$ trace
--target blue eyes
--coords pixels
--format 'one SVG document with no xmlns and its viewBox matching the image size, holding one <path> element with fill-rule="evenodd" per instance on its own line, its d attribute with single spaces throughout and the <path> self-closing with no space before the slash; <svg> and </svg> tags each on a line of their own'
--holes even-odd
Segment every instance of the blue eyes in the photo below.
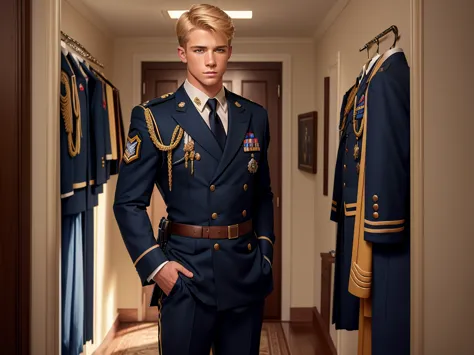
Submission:
<svg viewBox="0 0 474 355">
<path fill-rule="evenodd" d="M 202 49 L 196 49 L 192 52 L 197 53 L 204 53 L 204 50 Z M 224 49 L 216 49 L 215 52 L 220 53 L 224 53 L 227 51 Z"/>
</svg>

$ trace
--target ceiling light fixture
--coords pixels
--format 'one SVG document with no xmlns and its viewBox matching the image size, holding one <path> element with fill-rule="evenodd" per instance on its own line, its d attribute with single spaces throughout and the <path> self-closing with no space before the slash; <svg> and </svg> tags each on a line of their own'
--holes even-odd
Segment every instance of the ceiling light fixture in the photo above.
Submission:
<svg viewBox="0 0 474 355">
<path fill-rule="evenodd" d="M 233 19 L 252 19 L 253 15 L 253 11 L 224 11 Z M 179 19 L 179 18 L 183 13 L 187 11 L 188 10 L 169 10 L 167 11 L 171 19 Z"/>
</svg>

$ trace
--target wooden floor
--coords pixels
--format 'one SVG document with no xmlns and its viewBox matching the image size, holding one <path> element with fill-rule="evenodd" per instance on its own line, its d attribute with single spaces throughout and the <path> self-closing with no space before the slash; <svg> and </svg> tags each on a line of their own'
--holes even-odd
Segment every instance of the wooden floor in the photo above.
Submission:
<svg viewBox="0 0 474 355">
<path fill-rule="evenodd" d="M 262 332 L 262 338 L 260 355 L 330 355 L 330 351 L 328 347 L 324 342 L 323 337 L 311 323 L 286 323 L 272 322 L 264 324 Z M 157 354 L 157 325 L 153 323 L 123 323 L 118 328 L 115 339 L 111 342 L 107 349 L 100 354 L 107 355 L 140 355 Z"/>
</svg>

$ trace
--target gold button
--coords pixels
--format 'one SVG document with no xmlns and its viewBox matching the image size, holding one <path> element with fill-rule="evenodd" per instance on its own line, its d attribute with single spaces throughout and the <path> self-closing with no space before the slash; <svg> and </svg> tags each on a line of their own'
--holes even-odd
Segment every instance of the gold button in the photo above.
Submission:
<svg viewBox="0 0 474 355">
<path fill-rule="evenodd" d="M 245 184 L 243 186 L 244 191 L 247 191 L 248 190 L 248 186 L 249 185 Z"/>
<path fill-rule="evenodd" d="M 245 209 L 242 213 L 243 217 L 246 217 L 247 213 L 247 212 Z"/>
<path fill-rule="evenodd" d="M 251 243 L 248 243 L 248 250 L 251 251 L 252 250 L 252 246 Z"/>
<path fill-rule="evenodd" d="M 347 165 L 345 163 L 344 165 L 344 170 L 348 169 L 347 168 Z"/>
<path fill-rule="evenodd" d="M 373 195 L 373 201 L 376 202 L 378 201 L 378 196 L 377 195 Z"/>
<path fill-rule="evenodd" d="M 346 183 L 343 183 L 343 187 L 346 187 Z"/>
<path fill-rule="evenodd" d="M 349 150 L 348 149 L 347 147 L 345 151 L 347 154 Z"/>
<path fill-rule="evenodd" d="M 374 204 L 373 207 L 374 211 L 378 211 L 379 209 L 379 205 L 378 204 Z"/>
<path fill-rule="evenodd" d="M 215 185 L 211 185 L 210 187 L 210 191 L 213 192 L 214 192 L 216 188 Z"/>
<path fill-rule="evenodd" d="M 217 242 L 214 246 L 214 248 L 217 252 L 220 248 L 220 246 Z"/>
<path fill-rule="evenodd" d="M 217 219 L 217 215 L 218 217 L 217 213 L 213 213 L 212 215 L 212 219 L 215 219 L 213 220 Z"/>
<path fill-rule="evenodd" d="M 195 160 L 199 161 L 201 158 L 200 154 L 198 153 L 196 153 L 195 156 Z"/>
<path fill-rule="evenodd" d="M 377 219 L 379 218 L 379 216 L 378 212 L 374 212 L 373 215 L 374 218 Z"/>
</svg>

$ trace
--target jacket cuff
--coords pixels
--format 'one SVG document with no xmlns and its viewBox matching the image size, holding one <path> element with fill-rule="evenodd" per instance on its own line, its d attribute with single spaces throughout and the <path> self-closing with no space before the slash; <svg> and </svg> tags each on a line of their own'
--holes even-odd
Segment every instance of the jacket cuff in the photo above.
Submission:
<svg viewBox="0 0 474 355">
<path fill-rule="evenodd" d="M 142 286 L 150 285 L 154 283 L 153 280 L 147 281 L 151 273 L 160 265 L 167 260 L 163 252 L 158 244 L 156 244 L 143 252 L 134 262 L 134 266 L 135 266 L 141 280 Z"/>
<path fill-rule="evenodd" d="M 338 206 L 337 202 L 333 200 L 332 202 L 330 218 L 331 221 L 338 222 Z"/>
<path fill-rule="evenodd" d="M 381 221 L 373 221 L 365 219 L 364 228 L 364 237 L 366 241 L 374 243 L 390 244 L 394 243 L 398 243 L 402 242 L 406 233 L 406 229 L 410 228 L 406 225 L 405 220 Z"/>
<path fill-rule="evenodd" d="M 262 255 L 267 257 L 271 265 L 273 261 L 273 241 L 268 237 L 264 236 L 260 236 L 259 238 L 258 236 L 259 245 Z"/>
</svg>

